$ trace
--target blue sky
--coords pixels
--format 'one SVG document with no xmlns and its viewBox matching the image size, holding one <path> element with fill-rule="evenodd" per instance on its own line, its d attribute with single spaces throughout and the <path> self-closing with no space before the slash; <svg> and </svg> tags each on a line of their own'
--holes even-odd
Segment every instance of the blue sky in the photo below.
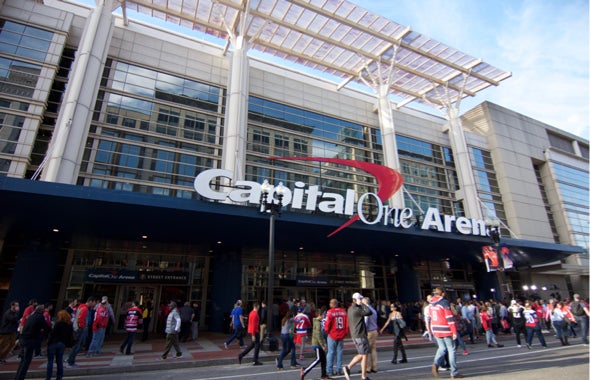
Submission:
<svg viewBox="0 0 590 380">
<path fill-rule="evenodd" d="M 590 137 L 589 38 L 589 0 L 374 0 L 368 1 L 352 0 L 352 2 L 405 26 L 411 26 L 413 30 L 504 70 L 512 72 L 512 77 L 505 80 L 497 87 L 490 87 L 482 91 L 474 98 L 466 98 L 461 104 L 461 113 L 487 100 L 587 139 Z M 82 3 L 94 5 L 94 0 L 77 0 Z"/>
<path fill-rule="evenodd" d="M 473 98 L 464 100 L 461 105 L 461 113 L 486 100 L 490 101 L 587 139 L 589 135 L 590 100 L 589 93 L 589 0 L 372 0 L 363 2 L 363 7 L 430 37 L 504 70 L 512 72 L 512 77 L 505 80 L 497 87 L 489 87 Z"/>
</svg>

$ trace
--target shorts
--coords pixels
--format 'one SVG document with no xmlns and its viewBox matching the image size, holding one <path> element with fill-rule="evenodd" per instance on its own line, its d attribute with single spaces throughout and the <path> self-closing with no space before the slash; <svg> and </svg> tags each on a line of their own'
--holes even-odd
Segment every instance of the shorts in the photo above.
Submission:
<svg viewBox="0 0 590 380">
<path fill-rule="evenodd" d="M 357 350 L 358 354 L 365 355 L 369 354 L 370 352 L 370 347 L 369 342 L 367 338 L 352 338 L 354 344 Z"/>
</svg>

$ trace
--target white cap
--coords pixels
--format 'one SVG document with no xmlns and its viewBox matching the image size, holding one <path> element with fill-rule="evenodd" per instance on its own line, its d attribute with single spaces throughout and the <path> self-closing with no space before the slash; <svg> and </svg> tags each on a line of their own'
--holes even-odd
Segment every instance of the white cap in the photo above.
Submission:
<svg viewBox="0 0 590 380">
<path fill-rule="evenodd" d="M 517 301 L 515 300 L 511 300 L 511 305 L 513 305 L 517 303 Z"/>
<path fill-rule="evenodd" d="M 353 294 L 352 297 L 354 299 L 359 300 L 363 299 L 363 296 L 359 293 L 357 292 Z"/>
</svg>

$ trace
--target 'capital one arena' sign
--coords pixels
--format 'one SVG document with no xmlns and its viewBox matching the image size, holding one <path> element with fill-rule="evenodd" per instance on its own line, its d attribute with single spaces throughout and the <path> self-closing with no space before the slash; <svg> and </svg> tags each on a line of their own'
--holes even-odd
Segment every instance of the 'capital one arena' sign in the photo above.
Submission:
<svg viewBox="0 0 590 380">
<path fill-rule="evenodd" d="M 344 195 L 337 193 L 321 192 L 318 185 L 310 186 L 302 182 L 295 182 L 293 189 L 286 189 L 282 202 L 284 206 L 289 206 L 293 209 L 302 209 L 351 216 L 349 220 L 330 234 L 331 236 L 358 220 L 369 225 L 381 224 L 408 229 L 416 224 L 412 209 L 408 208 L 398 209 L 385 204 L 388 199 L 402 187 L 403 179 L 400 173 L 388 167 L 359 161 L 331 158 L 303 157 L 273 157 L 278 160 L 317 161 L 349 166 L 361 169 L 371 174 L 378 180 L 378 193 L 365 193 L 357 197 L 356 191 L 352 189 L 347 189 Z M 223 201 L 229 200 L 240 203 L 260 204 L 261 194 L 261 184 L 253 181 L 237 180 L 233 183 L 232 189 L 227 191 L 218 191 L 211 188 L 210 183 L 219 178 L 234 180 L 232 171 L 221 169 L 209 169 L 198 174 L 194 181 L 194 187 L 197 193 L 210 200 Z M 438 209 L 430 207 L 426 212 L 419 227 L 424 230 L 432 229 L 442 232 L 452 232 L 453 226 L 460 234 L 487 236 L 487 229 L 483 220 L 447 215 L 441 215 Z M 377 213 L 366 217 L 365 212 L 367 203 Z M 273 192 L 268 196 L 273 199 Z"/>
</svg>

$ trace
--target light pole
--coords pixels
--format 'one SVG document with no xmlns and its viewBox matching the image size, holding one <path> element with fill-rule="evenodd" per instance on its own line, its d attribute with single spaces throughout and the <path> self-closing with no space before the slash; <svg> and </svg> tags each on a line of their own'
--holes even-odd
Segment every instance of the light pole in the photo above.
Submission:
<svg viewBox="0 0 590 380">
<path fill-rule="evenodd" d="M 269 223 L 269 238 L 268 277 L 267 308 L 267 332 L 262 344 L 263 350 L 270 351 L 276 351 L 278 348 L 278 342 L 272 333 L 273 323 L 272 315 L 274 284 L 274 261 L 275 249 L 274 245 L 275 241 L 275 214 L 281 215 L 282 201 L 284 195 L 287 189 L 280 181 L 276 188 L 269 184 L 268 180 L 265 180 L 261 186 L 261 212 L 270 214 Z M 277 194 L 277 201 L 275 204 L 274 194 Z"/>
</svg>

